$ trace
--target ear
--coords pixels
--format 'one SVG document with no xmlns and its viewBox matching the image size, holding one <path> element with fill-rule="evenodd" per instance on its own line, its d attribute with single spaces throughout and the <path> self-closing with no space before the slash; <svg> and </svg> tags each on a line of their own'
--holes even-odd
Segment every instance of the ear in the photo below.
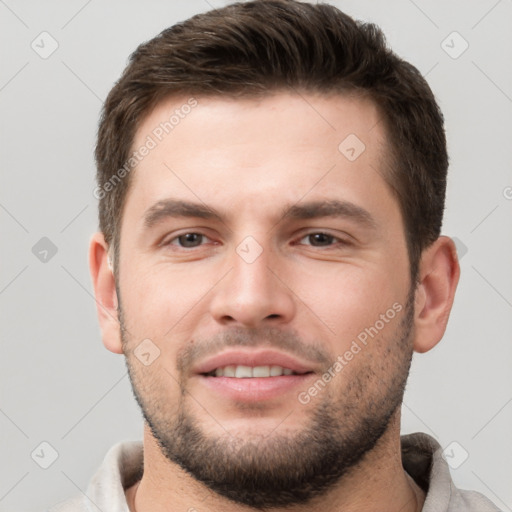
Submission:
<svg viewBox="0 0 512 512">
<path fill-rule="evenodd" d="M 421 353 L 426 352 L 434 347 L 441 339 L 445 332 L 460 274 L 460 269 L 455 244 L 451 238 L 441 235 L 432 245 L 423 251 L 420 261 L 419 272 L 419 283 L 416 289 L 415 302 L 415 327 L 414 350 Z"/>
<path fill-rule="evenodd" d="M 107 349 L 114 353 L 122 354 L 121 330 L 117 312 L 118 302 L 114 276 L 108 261 L 108 246 L 104 238 L 103 233 L 99 232 L 94 234 L 90 241 L 89 256 L 89 265 L 95 293 L 95 297 L 97 305 L 97 312 L 101 330 L 103 343 Z"/>
</svg>

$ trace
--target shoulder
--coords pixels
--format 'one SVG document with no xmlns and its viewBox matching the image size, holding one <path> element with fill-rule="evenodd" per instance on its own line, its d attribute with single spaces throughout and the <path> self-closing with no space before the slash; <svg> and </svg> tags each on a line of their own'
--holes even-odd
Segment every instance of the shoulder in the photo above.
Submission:
<svg viewBox="0 0 512 512">
<path fill-rule="evenodd" d="M 443 451 L 439 443 L 432 437 L 423 433 L 408 434 L 401 437 L 402 461 L 404 469 L 426 493 L 426 498 L 422 512 L 501 512 L 494 504 L 481 494 L 477 492 L 458 489 L 453 482 L 450 472 L 450 468 L 443 455 Z"/>
<path fill-rule="evenodd" d="M 125 495 L 125 489 L 129 487 L 142 477 L 143 469 L 143 441 L 123 441 L 112 446 L 106 454 L 99 468 L 90 480 L 86 492 L 61 502 L 60 502 L 48 510 L 48 512 L 95 512 L 99 509 L 105 512 L 113 511 L 117 512 L 128 511 Z"/>
<path fill-rule="evenodd" d="M 48 512 L 89 512 L 86 501 L 82 495 L 80 495 L 61 502 L 48 509 Z"/>
<path fill-rule="evenodd" d="M 454 488 L 450 501 L 449 507 L 446 512 L 501 512 L 499 508 L 497 507 L 483 495 L 475 491 L 461 490 Z"/>
</svg>

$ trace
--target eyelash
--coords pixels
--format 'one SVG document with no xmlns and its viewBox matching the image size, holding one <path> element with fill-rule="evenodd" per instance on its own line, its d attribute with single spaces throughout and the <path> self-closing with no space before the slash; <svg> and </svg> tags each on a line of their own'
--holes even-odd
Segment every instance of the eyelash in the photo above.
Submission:
<svg viewBox="0 0 512 512">
<path fill-rule="evenodd" d="M 335 236 L 323 231 L 314 231 L 304 235 L 298 239 L 299 242 L 304 239 L 316 235 L 323 235 L 332 239 L 333 242 L 336 241 L 335 243 L 332 243 L 327 246 L 315 246 L 311 244 L 304 244 L 313 247 L 330 248 L 340 244 L 346 246 L 352 245 L 349 241 Z M 170 240 L 162 243 L 162 246 L 175 246 L 185 250 L 190 249 L 195 249 L 205 244 L 201 244 L 193 247 L 185 247 L 173 242 L 179 241 L 179 239 L 188 235 L 197 235 L 204 238 L 209 239 L 209 237 L 203 233 L 199 232 L 191 231 L 176 236 Z"/>
<path fill-rule="evenodd" d="M 161 245 L 167 246 L 171 245 L 175 245 L 183 249 L 187 249 L 187 247 L 179 246 L 178 244 L 174 244 L 173 242 L 178 241 L 180 238 L 185 237 L 188 235 L 198 235 L 204 238 L 208 238 L 205 234 L 198 232 L 190 231 L 192 232 L 189 232 L 183 233 L 177 236 L 176 236 L 167 242 L 165 242 Z M 197 247 L 193 247 L 191 248 L 195 248 Z"/>
</svg>

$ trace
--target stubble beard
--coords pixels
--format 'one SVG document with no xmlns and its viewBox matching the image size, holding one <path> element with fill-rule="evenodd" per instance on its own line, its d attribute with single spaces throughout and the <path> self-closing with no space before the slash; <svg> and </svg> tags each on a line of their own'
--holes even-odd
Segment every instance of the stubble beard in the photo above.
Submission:
<svg viewBox="0 0 512 512">
<path fill-rule="evenodd" d="M 324 389 L 315 399 L 315 406 L 310 408 L 305 426 L 295 434 L 280 434 L 279 427 L 267 436 L 208 435 L 202 427 L 200 419 L 190 411 L 189 405 L 193 400 L 188 394 L 184 383 L 180 382 L 182 392 L 177 410 L 171 413 L 164 388 L 152 377 L 150 386 L 144 386 L 131 351 L 125 350 L 126 362 L 134 394 L 147 424 L 162 453 L 171 463 L 176 464 L 214 492 L 236 503 L 263 510 L 310 503 L 330 490 L 360 464 L 387 431 L 402 402 L 412 356 L 412 336 L 414 309 L 413 294 L 410 292 L 403 316 L 386 353 L 386 361 L 369 359 L 355 371 L 343 390 Z M 131 347 L 125 331 L 122 312 L 119 304 L 124 347 Z"/>
</svg>

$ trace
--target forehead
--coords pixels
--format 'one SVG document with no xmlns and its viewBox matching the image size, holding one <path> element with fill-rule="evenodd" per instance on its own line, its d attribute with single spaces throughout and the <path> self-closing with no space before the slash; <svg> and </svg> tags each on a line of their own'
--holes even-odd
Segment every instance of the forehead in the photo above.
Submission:
<svg viewBox="0 0 512 512">
<path fill-rule="evenodd" d="M 327 137 L 326 142 L 339 141 L 343 134 L 352 134 L 369 143 L 385 140 L 379 109 L 372 99 L 356 92 L 323 94 L 302 92 L 291 93 L 277 92 L 259 97 L 235 98 L 224 96 L 171 96 L 161 101 L 148 113 L 143 117 L 134 139 L 132 150 L 140 146 L 148 136 L 153 139 L 158 146 L 168 146 L 173 139 L 177 145 L 191 135 L 186 126 L 193 123 L 197 138 L 196 142 L 204 150 L 212 137 L 231 136 L 233 142 L 243 142 L 250 138 L 258 142 L 285 143 L 291 141 L 296 142 L 307 142 L 306 138 L 315 139 L 313 143 L 318 144 L 318 140 L 315 136 Z M 262 124 L 266 129 L 261 132 Z M 286 130 L 281 130 L 286 124 Z"/>
<path fill-rule="evenodd" d="M 351 95 L 333 95 L 276 93 L 262 98 L 233 99 L 222 97 L 171 97 L 159 103 L 145 118 L 137 131 L 132 150 L 136 151 L 145 146 L 150 148 L 132 171 L 131 184 L 127 201 L 133 196 L 139 203 L 153 203 L 172 194 L 210 203 L 238 205 L 242 208 L 265 203 L 294 202 L 307 194 L 309 199 L 317 199 L 336 190 L 348 190 L 366 200 L 390 193 L 383 176 L 387 152 L 385 135 L 378 108 L 368 99 Z"/>
</svg>

